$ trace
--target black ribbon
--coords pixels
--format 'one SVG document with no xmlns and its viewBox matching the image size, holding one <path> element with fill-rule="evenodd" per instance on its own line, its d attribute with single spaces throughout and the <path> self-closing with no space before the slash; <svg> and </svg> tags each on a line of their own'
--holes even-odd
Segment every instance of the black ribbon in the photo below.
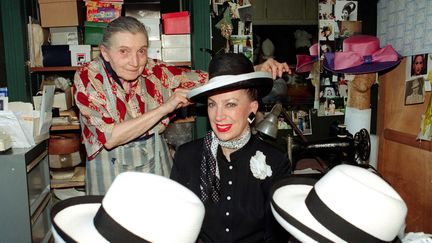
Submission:
<svg viewBox="0 0 432 243">
<path fill-rule="evenodd" d="M 306 205 L 310 212 L 318 222 L 319 222 L 330 231 L 339 237 L 348 242 L 386 242 L 379 239 L 372 235 L 371 235 L 347 221 L 331 210 L 319 197 L 316 192 L 314 187 L 309 193 L 305 201 Z M 354 207 L 353 210 L 357 210 Z"/>
<path fill-rule="evenodd" d="M 93 221 L 96 228 L 101 235 L 110 242 L 130 242 L 135 243 L 133 242 L 152 243 L 134 234 L 125 228 L 113 219 L 104 209 L 102 204 L 95 216 Z"/>
</svg>

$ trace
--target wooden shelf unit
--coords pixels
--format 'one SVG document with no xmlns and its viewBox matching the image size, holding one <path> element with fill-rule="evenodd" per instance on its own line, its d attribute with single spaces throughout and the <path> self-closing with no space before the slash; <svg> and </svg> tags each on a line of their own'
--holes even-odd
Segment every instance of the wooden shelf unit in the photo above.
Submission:
<svg viewBox="0 0 432 243">
<path fill-rule="evenodd" d="M 30 72 L 57 72 L 70 71 L 74 71 L 78 70 L 79 66 L 58 66 L 56 67 L 32 67 L 30 68 Z M 170 64 L 175 66 L 186 67 L 190 67 L 192 63 L 190 62 L 167 62 L 167 64 Z"/>
</svg>

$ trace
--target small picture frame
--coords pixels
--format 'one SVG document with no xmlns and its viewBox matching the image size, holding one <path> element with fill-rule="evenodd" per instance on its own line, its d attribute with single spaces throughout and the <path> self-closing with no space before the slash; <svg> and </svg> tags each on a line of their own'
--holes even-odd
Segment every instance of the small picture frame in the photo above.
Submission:
<svg viewBox="0 0 432 243">
<path fill-rule="evenodd" d="M 8 111 L 8 97 L 0 97 L 0 111 Z"/>
<path fill-rule="evenodd" d="M 424 83 L 424 76 L 420 76 L 406 81 L 405 88 L 405 105 L 411 105 L 424 103 L 425 98 Z"/>
<path fill-rule="evenodd" d="M 292 120 L 295 125 L 296 123 L 297 128 L 304 134 L 302 135 L 310 135 L 312 134 L 312 130 L 311 115 L 310 110 L 294 110 L 291 112 L 292 116 Z M 294 130 L 294 135 L 296 136 L 299 135 L 295 133 L 295 131 Z"/>
</svg>

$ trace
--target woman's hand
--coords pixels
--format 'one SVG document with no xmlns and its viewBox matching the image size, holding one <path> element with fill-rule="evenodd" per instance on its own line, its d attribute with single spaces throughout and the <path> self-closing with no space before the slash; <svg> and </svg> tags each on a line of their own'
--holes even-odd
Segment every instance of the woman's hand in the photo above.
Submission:
<svg viewBox="0 0 432 243">
<path fill-rule="evenodd" d="M 172 112 L 177 109 L 180 108 L 187 106 L 191 104 L 187 98 L 187 95 L 189 91 L 188 89 L 178 88 L 177 88 L 167 101 L 162 105 L 162 107 L 167 114 Z"/>
<path fill-rule="evenodd" d="M 277 77 L 281 77 L 284 72 L 287 72 L 288 74 L 292 74 L 292 72 L 287 63 L 281 63 L 277 61 L 272 58 L 269 58 L 263 63 L 255 66 L 255 71 L 263 71 L 268 72 L 272 74 L 273 79 L 276 79 Z"/>
</svg>

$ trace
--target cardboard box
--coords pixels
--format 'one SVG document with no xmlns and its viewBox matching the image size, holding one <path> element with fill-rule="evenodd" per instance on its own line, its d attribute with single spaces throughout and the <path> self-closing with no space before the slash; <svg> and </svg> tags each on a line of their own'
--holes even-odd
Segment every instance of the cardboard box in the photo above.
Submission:
<svg viewBox="0 0 432 243">
<path fill-rule="evenodd" d="M 190 34 L 190 18 L 189 13 L 188 11 L 184 11 L 182 12 L 178 12 L 162 14 L 163 28 L 163 33 L 166 34 Z"/>
<path fill-rule="evenodd" d="M 91 46 L 89 45 L 70 45 L 69 47 L 71 59 L 71 65 L 74 66 L 80 66 L 85 63 L 90 61 L 91 59 Z"/>
<path fill-rule="evenodd" d="M 87 21 L 96 22 L 104 22 L 108 23 L 117 18 L 121 16 L 122 4 L 122 3 L 107 2 L 91 1 L 86 1 L 86 19 Z"/>
<path fill-rule="evenodd" d="M 190 47 L 191 45 L 191 39 L 190 34 L 176 35 L 167 35 L 163 34 L 161 40 L 162 38 L 162 46 L 163 48 L 182 47 Z"/>
<path fill-rule="evenodd" d="M 53 105 L 52 107 L 57 107 L 61 111 L 69 110 L 72 106 L 73 105 L 72 90 L 71 88 L 68 88 L 65 92 L 59 93 L 54 94 Z M 41 100 L 42 102 L 42 96 L 33 96 L 33 101 L 35 109 L 36 110 L 40 110 Z"/>
<path fill-rule="evenodd" d="M 41 24 L 42 27 L 53 27 L 74 26 L 78 26 L 82 25 L 83 17 L 83 9 L 84 5 L 83 1 L 79 0 L 38 0 L 39 4 Z"/>
<path fill-rule="evenodd" d="M 191 61 L 191 52 L 190 47 L 186 47 L 188 48 L 162 48 L 162 60 L 165 62 L 187 62 Z"/>
<path fill-rule="evenodd" d="M 79 43 L 80 36 L 78 32 L 78 28 L 76 27 L 52 27 L 54 28 L 50 28 L 50 41 L 51 45 L 78 45 Z"/>
</svg>

